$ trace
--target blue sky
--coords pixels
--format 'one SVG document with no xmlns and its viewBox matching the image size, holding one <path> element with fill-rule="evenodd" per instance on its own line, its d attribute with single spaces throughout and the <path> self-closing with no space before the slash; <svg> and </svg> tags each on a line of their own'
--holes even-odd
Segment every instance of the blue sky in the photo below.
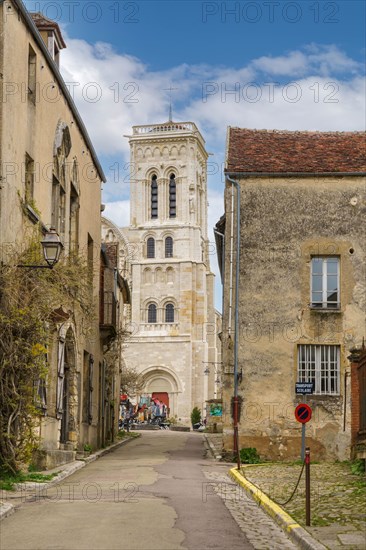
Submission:
<svg viewBox="0 0 366 550">
<path fill-rule="evenodd" d="M 25 5 L 32 11 L 40 11 L 61 25 L 68 48 L 62 52 L 61 67 L 65 80 L 70 83 L 74 98 L 90 134 L 108 179 L 103 195 L 107 206 L 105 214 L 119 225 L 129 225 L 129 161 L 128 140 L 122 136 L 130 133 L 132 125 L 162 122 L 168 119 L 169 95 L 164 89 L 173 86 L 173 120 L 196 122 L 206 140 L 207 148 L 213 154 L 209 161 L 209 226 L 213 225 L 223 212 L 223 190 L 222 167 L 227 126 L 297 130 L 363 130 L 365 122 L 365 3 L 361 1 L 286 1 L 274 0 L 230 2 L 206 1 L 120 1 L 116 0 L 90 1 L 42 1 L 28 0 Z M 211 264 L 217 274 L 216 258 Z"/>
</svg>

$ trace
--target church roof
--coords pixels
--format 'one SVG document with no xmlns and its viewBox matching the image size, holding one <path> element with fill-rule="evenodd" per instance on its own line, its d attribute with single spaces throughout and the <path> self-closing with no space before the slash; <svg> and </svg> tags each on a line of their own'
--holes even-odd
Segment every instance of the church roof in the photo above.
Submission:
<svg viewBox="0 0 366 550">
<path fill-rule="evenodd" d="M 226 173 L 268 173 L 272 174 L 291 173 L 366 173 L 366 132 L 319 132 L 268 130 L 258 130 L 229 127 L 228 136 Z"/>
</svg>

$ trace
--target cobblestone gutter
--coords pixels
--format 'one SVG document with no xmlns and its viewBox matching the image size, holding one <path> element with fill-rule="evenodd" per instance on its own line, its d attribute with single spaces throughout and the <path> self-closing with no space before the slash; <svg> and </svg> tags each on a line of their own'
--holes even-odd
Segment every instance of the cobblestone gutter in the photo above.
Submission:
<svg viewBox="0 0 366 550">
<path fill-rule="evenodd" d="M 264 494 L 275 507 L 281 518 L 280 510 L 290 518 L 293 524 L 297 525 L 327 548 L 331 550 L 366 550 L 366 481 L 365 476 L 353 475 L 350 469 L 349 463 L 333 463 L 311 464 L 311 527 L 305 527 L 305 478 L 304 473 L 294 498 L 285 506 L 278 506 L 287 500 L 294 489 L 301 470 L 301 464 L 282 464 L 267 463 L 259 465 L 245 465 L 242 470 L 244 475 L 239 477 L 254 487 L 253 492 L 248 489 L 247 494 Z M 219 434 L 205 434 L 207 440 L 212 453 L 217 459 L 221 458 L 222 439 Z M 233 468 L 231 472 L 238 474 L 237 469 Z M 235 477 L 236 482 L 246 489 Z M 287 530 L 287 523 L 282 526 Z M 300 532 L 297 528 L 294 532 Z"/>
<path fill-rule="evenodd" d="M 311 465 L 311 527 L 306 527 L 307 531 L 331 550 L 341 548 L 345 550 L 366 550 L 366 515 L 365 511 L 366 493 L 366 477 L 352 474 L 348 463 L 324 463 Z M 265 464 L 261 465 L 246 465 L 243 470 L 246 479 L 260 489 L 274 501 L 280 503 L 286 501 L 293 491 L 301 469 L 301 465 L 293 464 Z M 299 524 L 305 525 L 305 480 L 304 475 L 300 482 L 299 487 L 293 499 L 282 508 Z"/>
</svg>

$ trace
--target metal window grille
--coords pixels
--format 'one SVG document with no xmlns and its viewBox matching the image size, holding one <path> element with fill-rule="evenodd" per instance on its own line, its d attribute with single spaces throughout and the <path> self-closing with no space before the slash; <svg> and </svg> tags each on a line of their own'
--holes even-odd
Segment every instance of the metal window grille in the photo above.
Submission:
<svg viewBox="0 0 366 550">
<path fill-rule="evenodd" d="M 176 216 L 176 185 L 175 176 L 173 173 L 170 177 L 169 188 L 169 217 L 171 218 L 175 218 Z"/>
<path fill-rule="evenodd" d="M 165 257 L 168 258 L 173 257 L 173 241 L 172 237 L 167 237 L 165 240 Z"/>
<path fill-rule="evenodd" d="M 158 190 L 157 177 L 155 174 L 152 178 L 151 187 L 151 218 L 154 219 L 158 218 Z"/>
<path fill-rule="evenodd" d="M 165 322 L 168 323 L 174 323 L 174 306 L 172 303 L 168 303 L 165 308 Z"/>
<path fill-rule="evenodd" d="M 339 292 L 339 257 L 313 257 L 311 263 L 311 307 L 315 308 L 332 309 L 337 309 L 340 307 Z"/>
<path fill-rule="evenodd" d="M 323 394 L 338 395 L 340 390 L 340 353 L 339 346 L 331 345 L 298 345 L 298 382 L 314 382 L 314 394 Z"/>
<path fill-rule="evenodd" d="M 148 309 L 148 323 L 156 323 L 157 321 L 157 309 L 155 304 L 149 304 Z"/>
<path fill-rule="evenodd" d="M 151 237 L 147 239 L 147 258 L 155 258 L 155 242 L 154 238 Z"/>
</svg>

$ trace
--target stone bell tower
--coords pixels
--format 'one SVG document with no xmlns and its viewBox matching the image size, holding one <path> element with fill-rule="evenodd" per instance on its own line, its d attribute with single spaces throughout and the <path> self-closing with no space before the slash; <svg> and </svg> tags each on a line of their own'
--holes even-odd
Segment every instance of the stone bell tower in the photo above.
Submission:
<svg viewBox="0 0 366 550">
<path fill-rule="evenodd" d="M 145 376 L 145 394 L 161 394 L 169 404 L 170 415 L 189 423 L 191 409 L 196 405 L 204 413 L 205 401 L 209 396 L 210 380 L 203 372 L 209 361 L 215 361 L 216 354 L 214 331 L 211 324 L 215 322 L 214 299 L 214 277 L 210 270 L 208 251 L 207 222 L 207 154 L 203 137 L 193 122 L 170 122 L 145 126 L 134 126 L 132 135 L 128 136 L 131 152 L 130 199 L 131 207 L 130 226 L 123 230 L 129 241 L 130 251 L 132 290 L 131 314 L 132 332 L 124 351 L 124 359 L 129 367 L 133 367 Z"/>
</svg>

